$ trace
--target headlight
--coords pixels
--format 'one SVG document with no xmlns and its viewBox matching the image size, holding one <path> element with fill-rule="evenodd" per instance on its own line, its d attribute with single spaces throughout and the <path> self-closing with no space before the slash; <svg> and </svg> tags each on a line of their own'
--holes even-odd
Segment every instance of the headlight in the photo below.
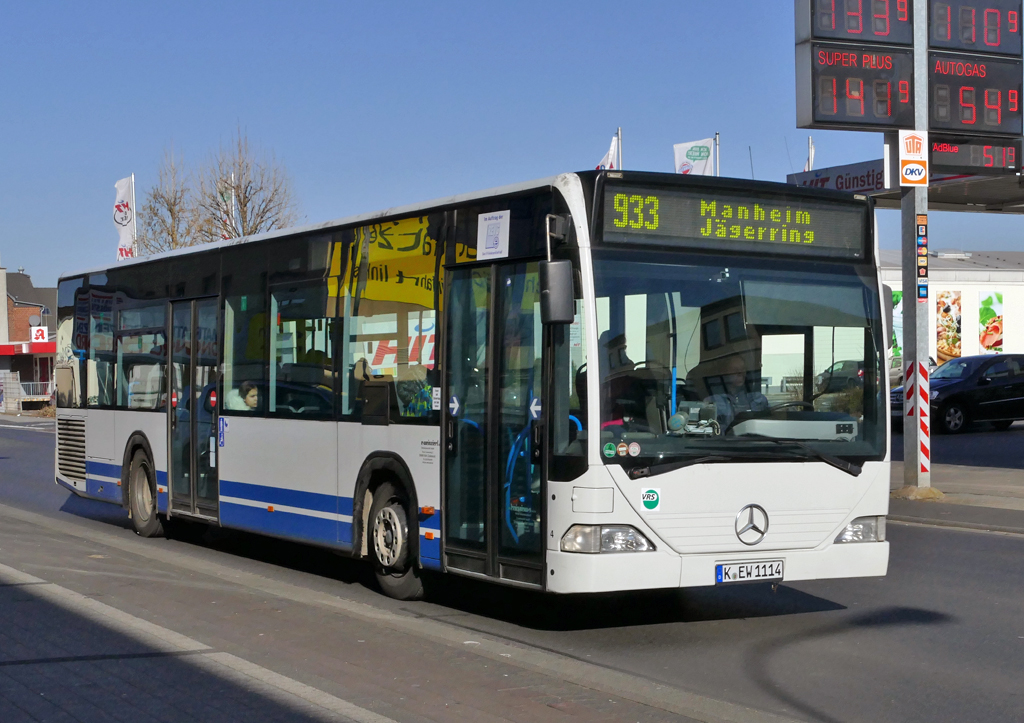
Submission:
<svg viewBox="0 0 1024 723">
<path fill-rule="evenodd" d="M 872 516 L 857 518 L 847 525 L 834 540 L 835 544 L 858 542 L 878 542 L 885 541 L 885 534 L 886 516 Z"/>
<path fill-rule="evenodd" d="M 656 547 L 641 533 L 629 525 L 572 525 L 561 539 L 561 550 L 566 552 L 583 553 L 604 553 L 653 551 Z"/>
</svg>

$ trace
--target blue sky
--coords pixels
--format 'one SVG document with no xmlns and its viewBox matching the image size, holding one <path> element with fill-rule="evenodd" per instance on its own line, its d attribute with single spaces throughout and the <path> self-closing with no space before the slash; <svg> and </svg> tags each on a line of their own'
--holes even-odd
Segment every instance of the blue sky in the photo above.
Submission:
<svg viewBox="0 0 1024 723">
<path fill-rule="evenodd" d="M 136 173 L 138 202 L 153 183 L 164 149 L 172 146 L 189 161 L 202 161 L 241 126 L 253 142 L 276 155 L 291 173 L 304 222 L 313 222 L 596 166 L 617 126 L 623 127 L 625 169 L 672 171 L 672 144 L 722 133 L 722 175 L 750 178 L 750 146 L 756 179 L 780 181 L 803 165 L 809 132 L 815 139 L 818 167 L 881 157 L 881 134 L 805 131 L 795 127 L 793 20 L 789 1 L 739 2 L 726 12 L 720 2 L 475 2 L 340 2 L 6 3 L 0 18 L 0 262 L 10 270 L 23 265 L 38 285 L 54 283 L 61 272 L 113 262 L 117 236 L 111 219 L 115 180 Z M 933 248 L 1021 249 L 1023 218 L 933 213 L 930 235 Z M 898 212 L 882 213 L 882 245 L 898 248 Z"/>
</svg>

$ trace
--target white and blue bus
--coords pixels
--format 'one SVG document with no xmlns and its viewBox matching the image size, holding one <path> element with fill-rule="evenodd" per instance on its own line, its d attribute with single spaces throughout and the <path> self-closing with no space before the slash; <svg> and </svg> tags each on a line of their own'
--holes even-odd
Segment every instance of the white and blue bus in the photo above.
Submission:
<svg viewBox="0 0 1024 723">
<path fill-rule="evenodd" d="M 385 593 L 404 599 L 422 594 L 422 570 L 436 570 L 561 594 L 880 575 L 887 570 L 888 424 L 883 307 L 871 202 L 865 197 L 758 182 L 649 173 L 596 171 L 572 174 L 320 224 L 179 250 L 61 277 L 59 285 L 56 481 L 78 495 L 120 504 L 141 536 L 159 535 L 168 520 L 179 518 L 324 546 L 370 562 Z"/>
</svg>

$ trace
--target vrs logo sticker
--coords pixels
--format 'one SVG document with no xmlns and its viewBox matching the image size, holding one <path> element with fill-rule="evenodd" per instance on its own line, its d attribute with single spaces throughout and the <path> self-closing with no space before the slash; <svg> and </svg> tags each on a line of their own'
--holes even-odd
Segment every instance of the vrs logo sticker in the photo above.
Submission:
<svg viewBox="0 0 1024 723">
<path fill-rule="evenodd" d="M 660 505 L 660 488 L 649 488 L 642 490 L 641 495 L 643 506 L 650 511 L 656 511 Z"/>
</svg>

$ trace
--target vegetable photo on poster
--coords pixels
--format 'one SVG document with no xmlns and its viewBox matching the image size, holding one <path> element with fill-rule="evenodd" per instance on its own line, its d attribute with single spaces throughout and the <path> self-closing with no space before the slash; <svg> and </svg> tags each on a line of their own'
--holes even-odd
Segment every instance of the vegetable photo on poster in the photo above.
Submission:
<svg viewBox="0 0 1024 723">
<path fill-rule="evenodd" d="M 979 292 L 979 345 L 982 353 L 999 353 L 1003 351 L 1003 294 L 991 289 L 984 289 Z"/>
<path fill-rule="evenodd" d="M 961 291 L 942 291 L 936 295 L 936 309 L 937 359 L 940 365 L 947 361 L 961 356 Z"/>
</svg>

